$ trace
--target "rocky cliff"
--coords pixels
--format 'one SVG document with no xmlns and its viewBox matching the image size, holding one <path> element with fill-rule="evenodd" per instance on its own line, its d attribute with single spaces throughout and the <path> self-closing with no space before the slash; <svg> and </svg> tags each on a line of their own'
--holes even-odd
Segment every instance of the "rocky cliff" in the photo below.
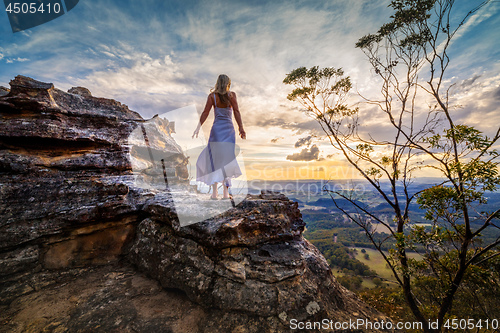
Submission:
<svg viewBox="0 0 500 333">
<path fill-rule="evenodd" d="M 290 320 L 307 321 L 346 321 L 359 319 L 386 320 L 384 316 L 370 308 L 337 283 L 324 258 L 302 235 L 304 224 L 296 204 L 280 194 L 265 192 L 257 196 L 250 196 L 234 208 L 202 222 L 181 227 L 176 216 L 177 209 L 207 209 L 206 196 L 197 194 L 187 181 L 186 157 L 170 135 L 174 125 L 159 117 L 147 122 L 126 106 L 113 100 L 93 97 L 87 89 L 79 87 L 63 92 L 50 84 L 19 76 L 10 82 L 11 88 L 0 90 L 0 331 L 11 332 L 69 331 L 82 332 L 290 332 Z M 176 190 L 188 207 L 176 207 L 170 192 L 160 186 L 146 189 L 137 186 L 137 174 L 132 173 L 131 158 L 142 159 L 144 172 L 154 178 L 162 174 L 172 183 L 183 185 Z M 131 146 L 130 134 L 139 127 L 154 127 L 153 135 Z M 162 170 L 146 158 L 152 150 L 169 153 Z"/>
</svg>

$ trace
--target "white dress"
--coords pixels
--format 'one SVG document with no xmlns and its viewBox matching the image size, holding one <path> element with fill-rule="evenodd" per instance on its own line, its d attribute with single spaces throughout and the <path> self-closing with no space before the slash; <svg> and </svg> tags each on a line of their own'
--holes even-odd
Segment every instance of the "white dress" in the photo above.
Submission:
<svg viewBox="0 0 500 333">
<path fill-rule="evenodd" d="M 214 109 L 215 119 L 211 131 L 207 147 L 200 154 L 196 163 L 197 175 L 196 179 L 208 185 L 212 185 L 216 182 L 220 182 L 225 181 L 226 186 L 231 186 L 231 178 L 239 177 L 242 173 L 236 160 L 235 149 L 235 131 L 233 126 L 232 117 L 233 110 L 231 106 L 224 108 L 217 107 L 216 102 L 215 93 L 213 94 L 214 102 Z"/>
</svg>

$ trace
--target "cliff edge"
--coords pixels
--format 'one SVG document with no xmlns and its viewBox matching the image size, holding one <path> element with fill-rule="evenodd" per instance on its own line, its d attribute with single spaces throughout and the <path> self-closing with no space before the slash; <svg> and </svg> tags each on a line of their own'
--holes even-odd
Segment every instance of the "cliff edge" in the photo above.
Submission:
<svg viewBox="0 0 500 333">
<path fill-rule="evenodd" d="M 11 88 L 0 88 L 0 325 L 1 332 L 71 331 L 77 332 L 291 332 L 290 321 L 309 322 L 328 320 L 339 322 L 360 319 L 373 321 L 388 320 L 385 316 L 364 304 L 336 281 L 326 261 L 319 251 L 301 235 L 305 225 L 296 204 L 279 193 L 265 192 L 259 195 L 250 195 L 236 207 L 205 221 L 184 226 L 179 223 L 171 194 L 163 188 L 139 188 L 130 162 L 131 146 L 127 140 L 134 129 L 145 124 L 141 116 L 117 101 L 93 97 L 87 89 L 78 86 L 65 93 L 52 85 L 18 75 L 10 84 Z M 169 152 L 163 170 L 171 182 L 179 185 L 189 209 L 206 208 L 206 197 L 196 193 L 187 180 L 187 158 L 170 135 L 174 125 L 158 117 L 146 123 L 159 129 L 148 141 L 164 143 L 152 149 Z M 144 156 L 143 167 L 154 169 Z M 142 145 L 150 150 L 151 146 L 147 140 Z M 153 177 L 161 170 L 151 170 Z"/>
</svg>

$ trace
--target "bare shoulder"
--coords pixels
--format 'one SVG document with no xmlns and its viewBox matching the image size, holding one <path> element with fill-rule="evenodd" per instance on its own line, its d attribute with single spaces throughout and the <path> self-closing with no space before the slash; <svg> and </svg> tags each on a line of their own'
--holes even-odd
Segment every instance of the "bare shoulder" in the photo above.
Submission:
<svg viewBox="0 0 500 333">
<path fill-rule="evenodd" d="M 213 105 L 213 99 L 215 95 L 216 94 L 212 92 L 210 93 L 209 93 L 207 97 L 207 101 L 208 103 L 212 103 Z"/>
<path fill-rule="evenodd" d="M 236 93 L 231 91 L 228 91 L 228 96 L 232 99 L 236 99 Z"/>
</svg>

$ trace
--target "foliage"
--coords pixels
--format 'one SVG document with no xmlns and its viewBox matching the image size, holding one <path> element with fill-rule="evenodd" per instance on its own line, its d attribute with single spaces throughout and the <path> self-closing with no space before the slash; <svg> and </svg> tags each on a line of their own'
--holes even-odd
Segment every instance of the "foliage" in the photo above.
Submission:
<svg viewBox="0 0 500 333">
<path fill-rule="evenodd" d="M 312 243 L 320 250 L 327 260 L 330 266 L 339 268 L 349 275 L 372 276 L 377 274 L 366 265 L 355 258 L 351 250 L 342 244 L 334 243 L 332 240 L 324 239 L 322 240 L 311 240 Z"/>
<path fill-rule="evenodd" d="M 332 214 L 321 212 L 306 210 L 302 211 L 304 221 L 307 223 L 308 229 L 304 234 L 305 237 L 313 243 L 318 240 L 327 241 L 328 244 L 334 244 L 333 239 L 336 233 L 337 237 L 337 242 L 347 247 L 360 247 L 377 249 L 376 248 L 373 243 L 366 239 L 363 233 L 363 229 L 357 225 L 350 223 L 346 223 L 339 219 L 340 214 Z M 388 236 L 381 233 L 374 233 L 373 238 L 380 242 Z M 387 240 L 382 245 L 383 250 L 389 250 L 395 241 Z"/>
<path fill-rule="evenodd" d="M 352 291 L 357 291 L 361 290 L 363 280 L 359 276 L 346 275 L 337 277 L 338 282 L 343 286 L 348 289 Z"/>
<path fill-rule="evenodd" d="M 388 316 L 394 321 L 409 322 L 413 321 L 414 319 L 408 306 L 405 301 L 405 298 L 400 288 L 385 288 L 376 288 L 364 290 L 359 293 L 359 296 L 368 304 L 372 306 Z"/>
<path fill-rule="evenodd" d="M 457 300 L 447 316 L 450 318 L 474 318 L 476 321 L 480 319 L 485 320 L 491 320 L 500 317 L 500 260 L 498 256 L 499 252 L 490 252 L 490 256 L 494 256 L 487 265 L 485 261 L 479 265 L 474 265 L 467 273 L 456 295 Z M 393 320 L 402 321 L 413 321 L 411 311 L 404 300 L 404 294 L 400 288 L 375 288 L 361 291 L 360 296 L 364 301 L 390 316 Z M 424 313 L 431 314 L 437 310 L 436 307 L 437 301 L 432 299 L 442 297 L 442 281 L 435 276 L 420 271 L 421 278 L 414 279 L 413 291 L 422 302 Z M 487 332 L 486 329 L 480 332 Z"/>
<path fill-rule="evenodd" d="M 378 287 L 381 287 L 383 283 L 383 281 L 379 278 L 377 277 L 373 279 L 373 283 Z"/>
</svg>

